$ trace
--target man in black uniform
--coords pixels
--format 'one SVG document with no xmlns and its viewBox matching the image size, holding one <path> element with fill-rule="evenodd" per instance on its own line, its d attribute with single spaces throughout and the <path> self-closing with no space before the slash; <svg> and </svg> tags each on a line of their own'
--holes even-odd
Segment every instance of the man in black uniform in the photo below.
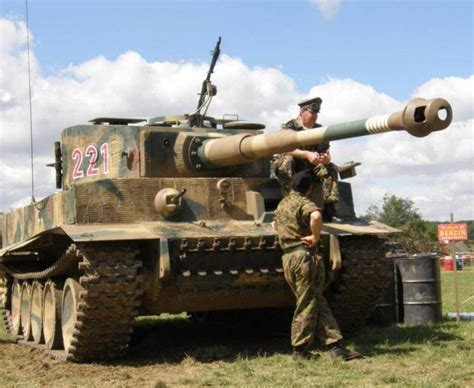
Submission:
<svg viewBox="0 0 474 388">
<path fill-rule="evenodd" d="M 335 203 L 338 202 L 339 196 L 337 185 L 337 177 L 338 173 L 337 166 L 330 162 L 331 158 L 329 150 L 330 144 L 326 142 L 320 144 L 309 146 L 299 149 L 277 156 L 275 162 L 274 169 L 280 183 L 283 195 L 285 196 L 289 193 L 291 185 L 291 178 L 298 171 L 309 170 L 313 172 L 314 188 L 311 199 L 323 210 L 323 217 L 325 221 L 330 221 L 335 214 Z M 321 124 L 316 123 L 322 102 L 321 98 L 317 97 L 302 101 L 298 104 L 300 108 L 299 116 L 282 125 L 282 129 L 286 130 L 288 129 L 298 131 L 321 127 Z"/>
</svg>

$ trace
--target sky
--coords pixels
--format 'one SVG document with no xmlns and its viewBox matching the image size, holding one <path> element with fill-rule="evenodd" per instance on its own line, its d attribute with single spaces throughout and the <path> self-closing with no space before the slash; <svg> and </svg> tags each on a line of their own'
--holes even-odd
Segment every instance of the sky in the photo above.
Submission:
<svg viewBox="0 0 474 388">
<path fill-rule="evenodd" d="M 165 114 L 180 114 L 193 112 L 217 37 L 222 36 L 221 54 L 212 78 L 218 92 L 208 113 L 217 117 L 237 113 L 240 118 L 264 123 L 270 132 L 298 114 L 297 101 L 319 95 L 323 100 L 319 122 L 324 126 L 402 110 L 409 99 L 443 97 L 453 106 L 454 120 L 448 129 L 423 138 L 415 138 L 404 132 L 398 132 L 333 142 L 331 149 L 333 160 L 337 165 L 351 160 L 361 162 L 357 176 L 351 179 L 357 215 L 363 215 L 371 204 L 379 205 L 385 193 L 410 199 L 426 220 L 447 221 L 453 212 L 455 220 L 474 219 L 474 140 L 473 1 L 317 0 L 166 1 L 122 0 L 28 0 L 29 20 L 34 157 L 35 197 L 39 199 L 55 192 L 54 170 L 44 166 L 54 160 L 53 142 L 60 139 L 61 129 L 102 116 L 149 118 Z M 25 1 L 0 0 L 0 212 L 27 204 L 31 197 L 30 144 Z"/>
</svg>

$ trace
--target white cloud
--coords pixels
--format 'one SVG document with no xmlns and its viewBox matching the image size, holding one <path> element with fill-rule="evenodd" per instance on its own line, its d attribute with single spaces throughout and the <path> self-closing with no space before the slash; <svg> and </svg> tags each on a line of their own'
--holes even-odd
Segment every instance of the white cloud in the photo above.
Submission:
<svg viewBox="0 0 474 388">
<path fill-rule="evenodd" d="M 471 119 L 474 117 L 474 74 L 465 79 L 459 77 L 435 78 L 417 87 L 412 94 L 412 98 L 423 96 L 423 98 L 430 98 L 442 96 L 449 101 L 453 108 L 453 114 L 454 120 L 459 121 Z"/>
<path fill-rule="evenodd" d="M 433 133 L 424 138 L 415 138 L 404 132 L 370 136 L 365 141 L 350 140 L 333 143 L 332 148 L 336 163 L 346 162 L 342 155 L 350 155 L 348 159 L 363 163 L 358 169 L 358 176 L 351 180 L 358 214 L 363 214 L 369 205 L 379 203 L 386 192 L 400 197 L 412 199 L 424 218 L 432 220 L 448 219 L 452 211 L 458 219 L 474 219 L 474 141 L 473 137 L 474 119 L 460 122 L 455 122 L 446 130 Z"/>
<path fill-rule="evenodd" d="M 474 219 L 474 173 L 472 169 L 466 168 L 453 173 L 445 173 L 441 171 L 436 175 L 427 175 L 405 176 L 402 172 L 398 175 L 378 176 L 370 176 L 361 165 L 359 172 L 359 176 L 353 179 L 352 186 L 359 216 L 364 213 L 370 204 L 380 204 L 385 192 L 399 197 L 411 199 L 425 219 L 434 220 L 449 220 L 450 213 L 454 213 L 455 219 Z"/>
<path fill-rule="evenodd" d="M 341 0 L 310 0 L 311 4 L 319 9 L 324 18 L 328 19 L 332 19 L 336 15 L 339 10 L 341 4 Z"/>
<path fill-rule="evenodd" d="M 357 211 L 362 214 L 370 204 L 379 202 L 386 192 L 413 199 L 424 217 L 430 219 L 446 219 L 451 211 L 458 218 L 474 218 L 473 155 L 473 122 L 474 118 L 472 98 L 473 80 L 472 76 L 466 79 L 454 77 L 432 80 L 414 89 L 413 96 L 428 98 L 442 96 L 453 104 L 455 122 L 448 129 L 421 139 L 412 137 L 404 132 L 386 134 L 333 142 L 332 152 L 335 163 L 353 160 L 362 162 L 358 176 L 351 179 Z M 197 103 L 197 94 L 208 67 L 207 63 L 146 62 L 138 53 L 129 51 L 114 59 L 99 57 L 69 67 L 51 77 L 44 77 L 32 51 L 33 116 L 35 139 L 35 175 L 37 199 L 54 192 L 54 170 L 43 165 L 53 162 L 53 141 L 59 140 L 61 129 L 100 116 L 135 117 L 147 118 L 163 114 L 179 114 L 193 112 Z M 297 115 L 298 109 L 296 102 L 306 97 L 320 95 L 324 100 L 319 121 L 326 125 L 359 119 L 400 110 L 406 102 L 397 100 L 355 80 L 328 78 L 304 92 L 298 90 L 294 80 L 277 68 L 250 67 L 238 58 L 222 55 L 212 79 L 219 89 L 208 113 L 220 118 L 224 114 L 239 113 L 240 118 L 266 123 L 268 130 L 277 130 L 280 124 Z M 6 44 L 1 48 L 2 80 L 0 100 L 0 211 L 6 211 L 14 205 L 24 204 L 30 195 L 28 93 L 24 24 L 2 19 L 0 23 L 0 33 Z"/>
<path fill-rule="evenodd" d="M 0 19 L 0 34 L 2 37 L 0 48 L 0 55 L 4 56 L 4 55 L 14 51 L 23 46 L 26 45 L 26 25 L 22 22 L 13 22 L 7 19 Z M 30 31 L 30 43 L 33 37 Z"/>
<path fill-rule="evenodd" d="M 369 85 L 365 85 L 350 79 L 334 79 L 329 76 L 325 82 L 310 89 L 308 96 L 323 96 L 323 102 L 319 119 L 325 125 L 329 125 L 343 122 L 349 120 L 354 120 L 366 118 L 376 115 L 389 113 L 403 109 L 403 104 L 385 94 L 378 92 Z"/>
<path fill-rule="evenodd" d="M 417 97 L 429 98 L 438 97 L 446 98 L 452 105 L 455 120 L 446 130 L 433 133 L 424 138 L 416 138 L 403 131 L 335 142 L 332 143 L 332 152 L 335 163 L 340 163 L 352 160 L 361 162 L 362 166 L 358 167 L 358 177 L 351 179 L 358 214 L 363 214 L 369 205 L 379 203 L 386 192 L 399 196 L 411 198 L 424 217 L 433 220 L 449 218 L 449 212 L 454 212 L 457 219 L 474 219 L 474 114 L 472 101 L 473 77 L 464 78 L 450 77 L 432 80 L 416 88 L 412 94 L 412 98 Z M 330 80 L 313 88 L 309 94 L 325 96 L 320 119 L 325 125 L 392 112 L 402 109 L 406 102 L 399 102 L 386 95 L 375 91 L 372 87 L 349 80 Z"/>
<path fill-rule="evenodd" d="M 32 196 L 31 185 L 31 173 L 29 156 L 10 154 L 8 158 L 4 157 L 3 152 L 0 161 L 0 211 L 5 212 L 17 207 L 29 204 Z M 45 166 L 48 164 L 54 162 L 54 155 L 36 157 L 34 166 L 35 176 L 35 188 L 34 195 L 37 200 L 55 192 L 55 173 L 53 168 Z"/>
</svg>

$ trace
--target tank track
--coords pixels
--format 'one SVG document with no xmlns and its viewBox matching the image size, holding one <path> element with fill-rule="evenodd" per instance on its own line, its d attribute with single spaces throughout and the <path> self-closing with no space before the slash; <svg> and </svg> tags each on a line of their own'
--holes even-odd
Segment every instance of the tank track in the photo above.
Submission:
<svg viewBox="0 0 474 388">
<path fill-rule="evenodd" d="M 80 278 L 79 284 L 85 289 L 79 293 L 78 316 L 68 359 L 83 361 L 120 357 L 127 350 L 133 328 L 134 319 L 138 316 L 138 309 L 143 291 L 142 287 L 143 281 L 142 276 L 137 273 L 142 266 L 142 262 L 136 259 L 137 251 L 122 247 L 111 247 L 105 244 L 101 246 L 78 245 L 82 259 L 78 267 L 85 272 Z"/>
<path fill-rule="evenodd" d="M 61 259 L 46 270 L 34 273 L 28 273 L 27 281 L 49 278 L 54 275 L 63 274 L 66 268 L 71 269 L 70 263 L 77 262 L 75 270 L 82 275 L 77 279 L 81 287 L 77 304 L 77 320 L 74 327 L 70 346 L 68 350 L 49 350 L 43 345 L 38 345 L 24 341 L 19 342 L 43 350 L 53 357 L 80 362 L 116 358 L 122 356 L 127 349 L 133 329 L 133 322 L 138 313 L 140 298 L 143 293 L 143 279 L 139 272 L 143 262 L 136 259 L 137 251 L 127 247 L 108 244 L 94 244 L 72 244 Z M 9 322 L 9 311 L 5 309 L 4 320 L 7 324 L 6 328 L 11 332 Z M 25 274 L 15 274 L 8 269 L 13 277 L 25 278 Z"/>
<path fill-rule="evenodd" d="M 38 280 L 45 279 L 56 276 L 74 273 L 80 258 L 79 258 L 76 245 L 72 244 L 60 258 L 51 266 L 41 271 L 36 271 L 26 272 L 24 268 L 21 270 L 12 265 L 4 265 L 3 268 L 12 277 L 19 280 Z"/>
<path fill-rule="evenodd" d="M 2 311 L 2 316 L 4 327 L 7 333 L 12 333 L 12 324 L 9 312 L 7 309 L 10 292 L 8 278 L 7 273 L 0 266 L 0 308 Z"/>
<path fill-rule="evenodd" d="M 376 306 L 376 302 L 383 291 L 391 275 L 390 266 L 391 259 L 385 256 L 384 240 L 376 236 L 353 236 L 340 237 L 340 245 L 343 267 L 336 282 L 327 289 L 327 300 L 333 314 L 337 321 L 342 332 L 346 336 L 354 335 L 367 322 Z"/>
</svg>

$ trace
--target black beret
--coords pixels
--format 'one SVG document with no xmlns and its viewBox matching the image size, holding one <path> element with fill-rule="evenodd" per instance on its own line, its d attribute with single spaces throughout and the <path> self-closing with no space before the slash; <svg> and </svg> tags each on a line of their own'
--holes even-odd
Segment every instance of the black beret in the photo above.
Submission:
<svg viewBox="0 0 474 388">
<path fill-rule="evenodd" d="M 312 98 L 306 99 L 297 104 L 302 108 L 307 109 L 315 113 L 319 113 L 322 102 L 322 99 L 319 97 L 314 97 L 316 98 Z"/>
<path fill-rule="evenodd" d="M 313 176 L 310 170 L 302 170 L 294 175 L 292 178 L 291 185 L 292 189 L 298 192 L 303 194 L 306 193 L 311 186 L 313 182 Z"/>
</svg>

